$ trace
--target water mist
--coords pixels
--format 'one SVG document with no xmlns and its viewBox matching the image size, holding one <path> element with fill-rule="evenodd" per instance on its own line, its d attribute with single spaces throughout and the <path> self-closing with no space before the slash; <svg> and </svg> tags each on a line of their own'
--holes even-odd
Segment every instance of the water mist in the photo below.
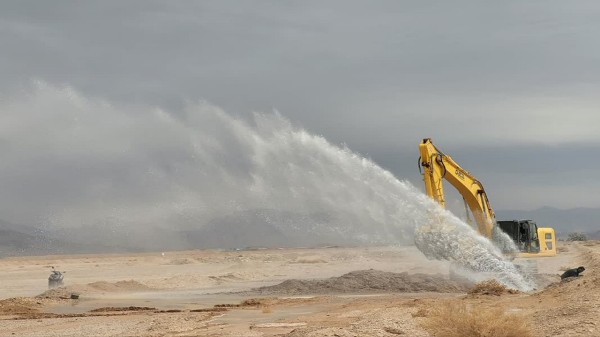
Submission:
<svg viewBox="0 0 600 337">
<path fill-rule="evenodd" d="M 101 100 L 87 98 L 70 88 L 59 88 L 38 82 L 32 91 L 3 99 L 0 103 L 0 150 L 4 159 L 0 171 L 0 214 L 9 221 L 43 225 L 48 229 L 85 227 L 117 230 L 145 230 L 150 227 L 187 229 L 204 227 L 213 219 L 233 213 L 264 209 L 297 214 L 326 214 L 319 222 L 271 221 L 276 228 L 291 233 L 314 233 L 315 237 L 328 233 L 345 241 L 363 244 L 395 244 L 413 241 L 415 230 L 430 224 L 431 214 L 435 213 L 460 232 L 462 240 L 468 240 L 471 248 L 468 252 L 453 235 L 424 240 L 418 229 L 416 238 L 429 247 L 446 250 L 445 259 L 469 263 L 486 271 L 499 274 L 501 281 L 512 287 L 525 290 L 530 288 L 509 262 L 505 260 L 493 245 L 452 214 L 444 210 L 408 182 L 399 180 L 389 172 L 347 148 L 333 145 L 323 138 L 296 127 L 277 113 L 255 114 L 251 121 L 234 118 L 217 107 L 203 102 L 188 105 L 183 111 L 174 113 L 146 106 L 119 106 Z"/>
</svg>

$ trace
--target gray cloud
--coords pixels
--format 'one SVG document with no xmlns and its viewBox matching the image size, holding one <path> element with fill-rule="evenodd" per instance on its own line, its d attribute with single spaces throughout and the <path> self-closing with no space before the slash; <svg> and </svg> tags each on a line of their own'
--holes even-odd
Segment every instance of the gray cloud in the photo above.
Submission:
<svg viewBox="0 0 600 337">
<path fill-rule="evenodd" d="M 0 40 L 4 49 L 0 59 L 0 84 L 5 102 L 22 90 L 29 93 L 32 79 L 74 87 L 86 97 L 101 97 L 120 106 L 132 106 L 130 111 L 110 122 L 93 116 L 98 129 L 87 131 L 110 134 L 97 145 L 106 149 L 90 159 L 99 177 L 125 177 L 135 163 L 109 164 L 120 154 L 112 140 L 127 139 L 124 135 L 110 135 L 120 125 L 137 122 L 140 115 L 152 121 L 156 116 L 135 106 L 156 106 L 186 126 L 186 102 L 204 99 L 249 122 L 253 111 L 279 110 L 294 123 L 337 143 L 345 143 L 391 170 L 398 176 L 420 184 L 416 168 L 417 144 L 422 137 L 433 137 L 437 144 L 484 181 L 496 207 L 527 208 L 548 204 L 557 207 L 578 205 L 599 206 L 593 199 L 598 187 L 585 180 L 598 163 L 599 122 L 597 90 L 600 73 L 595 64 L 600 52 L 596 39 L 600 5 L 591 1 L 574 5 L 560 1 L 502 2 L 455 1 L 451 2 L 388 1 L 373 3 L 348 2 L 254 3 L 221 1 L 213 3 L 140 1 L 87 3 L 20 1 L 0 4 Z M 149 123 L 148 129 L 137 132 L 157 135 L 152 144 L 129 144 L 128 152 L 134 157 L 151 152 L 162 165 L 190 155 L 188 145 L 170 141 L 181 133 L 163 135 L 160 124 Z M 78 177 L 79 170 L 57 162 L 53 170 L 64 170 L 54 183 L 71 181 L 72 190 L 62 191 L 75 200 L 80 198 L 79 186 L 89 177 Z M 14 116 L 13 133 L 28 129 L 36 139 L 48 132 L 43 125 L 59 125 L 59 121 L 42 122 Z M 13 159 L 36 168 L 47 148 Z M 37 189 L 46 183 L 38 182 L 31 187 L 32 197 L 42 203 L 56 186 Z M 225 157 L 223 164 L 244 171 L 246 163 L 238 162 L 239 156 Z M 124 200 L 137 197 L 137 189 L 122 188 Z M 573 152 L 584 156 L 571 167 Z M 514 192 L 530 196 L 525 201 L 512 197 Z M 53 144 L 76 152 L 68 142 Z M 4 141 L 0 148 L 15 146 Z M 136 176 L 122 182 L 130 185 Z M 43 106 L 29 108 L 48 109 L 46 101 Z"/>
</svg>

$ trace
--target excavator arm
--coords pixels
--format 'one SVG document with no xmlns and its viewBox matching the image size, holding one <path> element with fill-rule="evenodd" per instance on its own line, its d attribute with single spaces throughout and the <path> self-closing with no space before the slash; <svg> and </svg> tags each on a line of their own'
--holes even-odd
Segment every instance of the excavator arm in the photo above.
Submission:
<svg viewBox="0 0 600 337">
<path fill-rule="evenodd" d="M 455 187 L 462 196 L 469 207 L 475 219 L 479 233 L 489 238 L 492 238 L 493 227 L 496 222 L 494 213 L 482 184 L 471 174 L 467 171 L 461 168 L 451 157 L 446 155 L 434 146 L 430 138 L 425 138 L 419 146 L 420 152 L 420 156 L 419 165 L 424 169 L 423 173 L 427 194 L 445 208 L 444 188 L 443 181 L 445 178 L 451 185 Z"/>
</svg>

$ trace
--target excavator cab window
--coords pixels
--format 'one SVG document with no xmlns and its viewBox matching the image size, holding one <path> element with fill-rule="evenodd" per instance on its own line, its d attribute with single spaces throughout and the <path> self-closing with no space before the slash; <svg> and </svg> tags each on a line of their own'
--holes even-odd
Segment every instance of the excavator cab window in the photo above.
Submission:
<svg viewBox="0 0 600 337">
<path fill-rule="evenodd" d="M 539 252 L 540 250 L 539 240 L 537 232 L 537 223 L 530 221 L 522 221 L 520 225 L 527 233 L 525 237 L 522 238 L 523 245 L 524 249 L 523 251 L 532 253 Z"/>
</svg>

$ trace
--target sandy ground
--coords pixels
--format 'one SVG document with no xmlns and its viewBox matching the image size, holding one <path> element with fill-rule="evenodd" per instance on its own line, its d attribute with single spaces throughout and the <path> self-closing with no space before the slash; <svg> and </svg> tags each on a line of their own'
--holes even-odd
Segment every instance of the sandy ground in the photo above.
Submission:
<svg viewBox="0 0 600 337">
<path fill-rule="evenodd" d="M 600 330 L 600 279 L 597 275 L 600 265 L 600 242 L 590 241 L 575 243 L 560 242 L 561 256 L 517 262 L 535 266 L 545 286 L 532 293 L 505 293 L 499 296 L 466 294 L 468 288 L 448 279 L 449 266 L 446 262 L 428 261 L 413 247 L 394 247 L 295 249 L 279 249 L 244 251 L 195 251 L 108 255 L 76 255 L 8 258 L 0 260 L 0 336 L 342 336 L 433 336 L 423 326 L 430 310 L 451 302 L 460 302 L 478 310 L 501 308 L 507 312 L 524 316 L 533 328 L 533 336 L 600 336 Z M 65 287 L 47 292 L 47 281 L 51 265 L 65 272 Z M 567 267 L 572 268 L 581 265 L 587 267 L 583 277 L 560 283 L 558 275 Z M 279 284 L 287 280 L 294 280 L 259 292 L 251 289 Z M 302 280 L 332 279 L 311 283 Z M 79 299 L 70 299 L 72 294 L 78 295 Z"/>
</svg>

